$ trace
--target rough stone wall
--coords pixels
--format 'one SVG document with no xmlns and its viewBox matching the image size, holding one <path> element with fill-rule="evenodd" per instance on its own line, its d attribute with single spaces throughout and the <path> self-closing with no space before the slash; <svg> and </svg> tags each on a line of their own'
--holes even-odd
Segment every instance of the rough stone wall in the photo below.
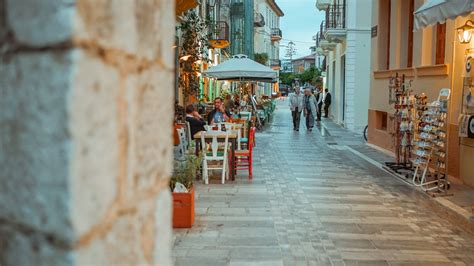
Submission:
<svg viewBox="0 0 474 266">
<path fill-rule="evenodd" d="M 173 103 L 174 54 L 171 47 L 174 41 L 174 0 L 0 0 L 0 265 L 171 265 L 171 198 L 168 188 L 168 179 L 171 169 L 171 130 Z"/>
</svg>

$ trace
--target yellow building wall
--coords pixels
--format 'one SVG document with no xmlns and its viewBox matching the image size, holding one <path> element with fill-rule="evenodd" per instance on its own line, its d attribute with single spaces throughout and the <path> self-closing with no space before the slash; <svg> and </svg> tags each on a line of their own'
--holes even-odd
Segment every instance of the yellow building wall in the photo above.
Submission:
<svg viewBox="0 0 474 266">
<path fill-rule="evenodd" d="M 413 92 L 417 94 L 424 92 L 430 101 L 436 101 L 440 88 L 451 88 L 451 97 L 448 122 L 448 171 L 451 176 L 459 178 L 468 185 L 474 186 L 474 140 L 458 138 L 458 117 L 461 111 L 462 103 L 462 76 L 464 65 L 465 50 L 474 46 L 474 40 L 469 44 L 463 45 L 458 42 L 455 30 L 466 22 L 467 18 L 459 18 L 446 21 L 446 28 L 445 57 L 444 65 L 435 65 L 435 48 L 436 27 L 429 27 L 415 32 L 413 38 L 413 67 L 406 69 L 406 58 L 407 28 L 405 24 L 407 19 L 404 13 L 404 1 L 391 0 L 390 41 L 390 70 L 383 70 L 383 46 L 388 40 L 386 35 L 378 29 L 378 36 L 372 39 L 373 52 L 372 57 L 372 67 L 371 88 L 369 110 L 369 142 L 385 149 L 394 151 L 393 138 L 390 126 L 390 118 L 395 111 L 388 102 L 389 97 L 388 84 L 390 76 L 396 73 L 405 74 L 407 80 L 413 80 L 412 84 Z M 384 4 L 384 0 L 374 2 L 372 13 L 373 17 L 372 26 L 383 26 L 383 21 L 379 21 L 379 6 Z M 386 129 L 380 129 L 380 119 L 383 112 L 387 112 L 387 121 L 388 125 Z M 415 10 L 425 1 L 415 0 Z"/>
</svg>

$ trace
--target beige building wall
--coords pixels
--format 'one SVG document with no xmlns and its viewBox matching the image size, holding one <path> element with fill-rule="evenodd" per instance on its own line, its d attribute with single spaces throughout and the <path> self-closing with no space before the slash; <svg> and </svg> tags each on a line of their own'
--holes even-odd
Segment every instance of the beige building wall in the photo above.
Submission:
<svg viewBox="0 0 474 266">
<path fill-rule="evenodd" d="M 345 1 L 345 29 L 331 29 L 326 32 L 326 39 L 331 41 L 334 48 L 330 48 L 328 52 L 326 64 L 327 86 L 332 97 L 332 103 L 330 107 L 330 115 L 336 123 L 340 124 L 354 132 L 361 133 L 367 124 L 367 111 L 369 103 L 370 74 L 371 66 L 369 58 L 371 57 L 371 49 L 370 30 L 371 20 L 367 13 L 370 9 L 373 1 L 369 0 L 362 0 L 358 1 Z M 343 1 L 338 2 L 342 5 Z"/>
<path fill-rule="evenodd" d="M 267 0 L 255 0 L 254 5 L 254 11 L 260 13 L 264 16 L 265 20 L 265 26 L 261 27 L 254 27 L 254 49 L 255 53 L 267 53 L 269 57 L 269 60 L 274 59 L 279 59 L 279 41 L 271 41 L 271 34 L 272 28 L 279 28 L 279 20 L 280 18 L 275 12 L 269 5 Z"/>
<path fill-rule="evenodd" d="M 398 0 L 391 0 L 390 45 L 390 67 L 387 71 L 384 67 L 387 37 L 384 19 L 389 14 L 380 14 L 380 8 L 387 4 L 388 0 L 374 1 L 372 12 L 373 16 L 372 26 L 378 26 L 378 36 L 372 39 L 373 50 L 369 118 L 369 142 L 388 150 L 394 150 L 393 137 L 390 125 L 392 121 L 394 110 L 389 103 L 388 78 L 396 73 L 406 74 L 406 79 L 413 80 L 412 86 L 415 94 L 426 93 L 430 102 L 436 100 L 440 88 L 451 88 L 451 97 L 449 113 L 448 152 L 449 159 L 448 169 L 451 176 L 458 178 L 474 187 L 474 167 L 472 163 L 474 151 L 474 141 L 467 139 L 459 139 L 458 134 L 458 117 L 460 113 L 462 104 L 462 72 L 464 65 L 464 53 L 467 48 L 474 47 L 474 43 L 463 45 L 458 42 L 455 29 L 465 23 L 466 18 L 460 18 L 446 21 L 445 51 L 444 64 L 435 65 L 436 51 L 436 26 L 427 27 L 414 33 L 413 40 L 413 67 L 407 68 L 406 60 L 407 52 L 406 48 L 407 38 L 407 19 L 405 15 L 408 1 Z M 424 0 L 415 0 L 414 10 L 418 9 L 423 4 Z M 387 123 L 388 128 L 382 128 L 383 122 Z"/>
<path fill-rule="evenodd" d="M 171 265 L 171 197 L 168 186 L 172 162 L 171 130 L 173 107 L 173 84 L 174 70 L 172 45 L 174 41 L 175 12 L 174 1 L 83 0 L 73 1 L 0 0 L 0 38 L 2 45 L 0 56 L 0 222 L 0 265 Z"/>
</svg>

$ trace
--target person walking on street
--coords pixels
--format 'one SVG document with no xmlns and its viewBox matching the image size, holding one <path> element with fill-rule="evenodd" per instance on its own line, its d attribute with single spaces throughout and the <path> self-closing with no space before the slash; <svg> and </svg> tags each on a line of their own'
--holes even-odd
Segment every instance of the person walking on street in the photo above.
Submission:
<svg viewBox="0 0 474 266">
<path fill-rule="evenodd" d="M 316 94 L 315 96 L 317 104 L 317 117 L 316 121 L 321 121 L 321 117 L 323 102 L 323 94 L 322 89 L 318 86 L 316 90 Z"/>
<path fill-rule="evenodd" d="M 303 109 L 303 95 L 302 95 L 299 87 L 295 87 L 294 89 L 294 93 L 290 94 L 289 99 L 289 104 L 292 114 L 293 122 L 293 126 L 294 126 L 293 130 L 298 131 L 299 131 L 301 112 Z"/>
<path fill-rule="evenodd" d="M 331 104 L 331 95 L 326 87 L 325 91 L 324 100 L 323 99 L 324 105 L 324 110 L 325 114 L 324 117 L 327 118 L 328 118 L 329 110 L 329 108 Z"/>
<path fill-rule="evenodd" d="M 317 104 L 315 96 L 312 94 L 310 89 L 306 87 L 305 91 L 304 102 L 304 114 L 306 118 L 306 124 L 307 130 L 311 132 L 313 127 L 314 127 L 314 123 L 317 112 L 317 108 L 316 106 Z"/>
</svg>

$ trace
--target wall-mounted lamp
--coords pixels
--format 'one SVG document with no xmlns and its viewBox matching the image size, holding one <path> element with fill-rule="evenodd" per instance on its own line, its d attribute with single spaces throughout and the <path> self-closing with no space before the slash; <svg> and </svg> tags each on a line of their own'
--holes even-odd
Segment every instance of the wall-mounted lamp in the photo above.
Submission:
<svg viewBox="0 0 474 266">
<path fill-rule="evenodd" d="M 471 40 L 472 36 L 472 32 L 474 29 L 474 23 L 472 20 L 468 20 L 464 25 L 456 29 L 460 43 L 465 44 L 469 43 Z"/>
</svg>

